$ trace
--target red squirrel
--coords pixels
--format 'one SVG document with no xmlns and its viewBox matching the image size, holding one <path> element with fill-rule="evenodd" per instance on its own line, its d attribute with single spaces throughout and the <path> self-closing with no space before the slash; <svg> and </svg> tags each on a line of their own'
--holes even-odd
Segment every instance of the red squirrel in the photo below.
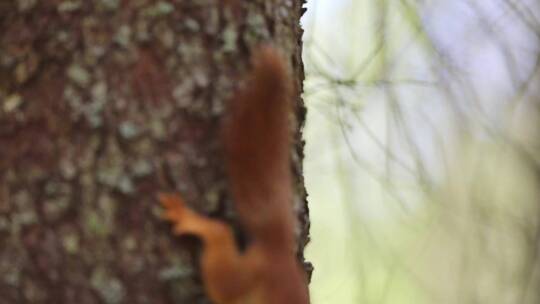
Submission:
<svg viewBox="0 0 540 304">
<path fill-rule="evenodd" d="M 164 218 L 173 223 L 175 235 L 194 235 L 202 240 L 201 271 L 206 291 L 211 300 L 218 304 L 307 304 L 309 300 L 306 276 L 298 262 L 295 253 L 296 243 L 294 235 L 295 219 L 292 206 L 292 181 L 290 163 L 290 147 L 289 116 L 292 112 L 292 95 L 291 83 L 283 60 L 274 48 L 266 46 L 257 50 L 253 59 L 253 66 L 245 87 L 239 90 L 231 100 L 230 109 L 224 123 L 223 144 L 229 182 L 239 220 L 252 241 L 243 253 L 237 248 L 231 227 L 220 221 L 198 214 L 186 206 L 182 198 L 176 194 L 159 194 L 159 200 L 165 208 Z"/>
</svg>

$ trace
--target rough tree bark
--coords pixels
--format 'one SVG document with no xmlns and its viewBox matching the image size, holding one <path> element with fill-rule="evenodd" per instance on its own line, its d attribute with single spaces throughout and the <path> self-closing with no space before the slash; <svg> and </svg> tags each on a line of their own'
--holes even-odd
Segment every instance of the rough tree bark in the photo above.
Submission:
<svg viewBox="0 0 540 304">
<path fill-rule="evenodd" d="M 305 112 L 300 96 L 303 74 L 299 20 L 302 13 L 302 0 L 252 0 L 248 1 L 196 0 L 159 1 L 149 0 L 13 0 L 0 3 L 0 303 L 207 303 L 197 273 L 198 242 L 172 238 L 168 224 L 159 220 L 160 209 L 155 196 L 158 191 L 177 190 L 203 212 L 235 222 L 220 154 L 219 127 L 220 117 L 225 114 L 227 101 L 249 67 L 250 52 L 261 42 L 270 41 L 285 53 L 296 79 L 296 148 L 294 152 L 295 202 L 301 224 L 299 258 L 307 241 L 308 219 L 301 164 L 303 145 L 300 134 Z"/>
</svg>

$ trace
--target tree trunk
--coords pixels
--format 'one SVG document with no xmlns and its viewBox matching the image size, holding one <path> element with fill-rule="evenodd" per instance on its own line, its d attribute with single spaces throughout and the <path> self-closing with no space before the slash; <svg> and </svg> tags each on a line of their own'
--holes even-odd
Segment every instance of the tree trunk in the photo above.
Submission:
<svg viewBox="0 0 540 304">
<path fill-rule="evenodd" d="M 159 219 L 160 210 L 155 196 L 160 191 L 178 191 L 201 212 L 222 218 L 236 226 L 222 160 L 219 134 L 220 118 L 227 113 L 227 102 L 249 68 L 250 54 L 262 42 L 271 42 L 284 53 L 295 76 L 297 129 L 294 154 L 295 200 L 301 226 L 299 237 L 299 259 L 307 241 L 308 219 L 302 173 L 303 144 L 300 134 L 305 112 L 300 96 L 303 76 L 299 23 L 303 0 L 248 1 L 202 0 L 198 1 L 110 0 L 18 0 L 0 2 L 0 303 L 208 303 L 197 272 L 198 242 L 173 238 L 168 224 Z"/>
</svg>

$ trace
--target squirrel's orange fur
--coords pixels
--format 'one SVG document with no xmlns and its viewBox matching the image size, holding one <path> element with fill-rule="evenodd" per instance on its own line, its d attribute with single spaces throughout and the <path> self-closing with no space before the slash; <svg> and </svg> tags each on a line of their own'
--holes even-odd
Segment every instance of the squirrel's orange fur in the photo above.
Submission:
<svg viewBox="0 0 540 304">
<path fill-rule="evenodd" d="M 241 223 L 250 237 L 251 241 L 245 252 L 240 252 L 236 246 L 231 228 L 224 223 L 198 214 L 187 207 L 179 195 L 173 194 L 161 194 L 159 198 L 166 210 L 165 217 L 174 224 L 174 232 L 179 235 L 192 234 L 202 239 L 204 248 L 201 258 L 202 277 L 209 297 L 217 304 L 305 304 L 309 303 L 306 279 L 295 255 L 294 218 L 292 207 L 289 119 L 291 111 L 291 93 L 290 82 L 283 60 L 272 47 L 264 47 L 256 52 L 250 77 L 244 88 L 237 93 L 231 102 L 231 109 L 224 125 L 224 152 L 231 189 Z"/>
</svg>

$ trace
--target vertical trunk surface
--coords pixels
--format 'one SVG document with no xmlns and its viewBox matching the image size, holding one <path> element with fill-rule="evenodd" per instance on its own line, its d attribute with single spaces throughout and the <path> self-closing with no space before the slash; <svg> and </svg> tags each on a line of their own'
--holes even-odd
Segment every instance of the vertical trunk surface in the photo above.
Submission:
<svg viewBox="0 0 540 304">
<path fill-rule="evenodd" d="M 168 224 L 159 220 L 159 209 L 155 196 L 158 191 L 177 190 L 201 211 L 235 223 L 222 162 L 219 134 L 220 119 L 226 112 L 228 99 L 247 71 L 251 51 L 262 42 L 271 42 L 285 54 L 295 76 L 297 129 L 294 155 L 295 201 L 301 224 L 299 258 L 307 241 L 308 224 L 302 173 L 303 144 L 300 133 L 304 118 L 304 109 L 300 97 L 303 76 L 299 21 L 302 10 L 302 0 L 260 0 L 240 1 L 208 0 L 191 1 L 113 0 L 13 0 L 0 3 L 0 303 L 207 303 L 197 272 L 196 255 L 198 244 L 192 240 L 180 241 L 171 236 Z"/>
</svg>

